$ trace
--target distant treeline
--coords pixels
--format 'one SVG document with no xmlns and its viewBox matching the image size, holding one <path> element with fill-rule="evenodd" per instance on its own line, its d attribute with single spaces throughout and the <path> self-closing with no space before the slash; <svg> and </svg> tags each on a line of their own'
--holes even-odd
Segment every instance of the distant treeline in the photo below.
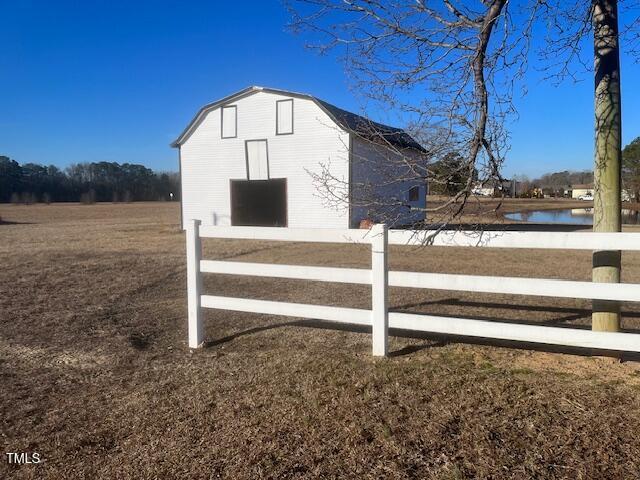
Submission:
<svg viewBox="0 0 640 480">
<path fill-rule="evenodd" d="M 178 173 L 157 173 L 142 165 L 125 163 L 107 162 L 84 163 L 74 164 L 62 170 L 52 165 L 47 166 L 31 163 L 21 164 L 5 156 L 0 156 L 0 202 L 26 203 L 45 202 L 120 202 L 170 200 L 172 192 L 174 200 L 180 200 L 180 181 Z"/>
<path fill-rule="evenodd" d="M 553 188 L 558 189 L 578 184 L 589 184 L 593 183 L 594 179 L 593 171 L 589 170 L 582 171 L 567 171 L 548 173 L 538 179 L 532 180 L 542 188 Z"/>
<path fill-rule="evenodd" d="M 518 175 L 514 177 L 518 182 L 524 186 L 524 192 L 528 189 L 535 188 L 546 190 L 553 195 L 562 195 L 564 191 L 572 186 L 580 184 L 593 184 L 594 180 L 594 176 L 593 171 L 589 170 L 579 171 L 566 171 L 548 173 L 538 178 L 532 180 L 524 175 Z M 640 202 L 640 137 L 637 137 L 622 149 L 622 160 L 621 171 L 622 187 L 635 201 Z"/>
</svg>

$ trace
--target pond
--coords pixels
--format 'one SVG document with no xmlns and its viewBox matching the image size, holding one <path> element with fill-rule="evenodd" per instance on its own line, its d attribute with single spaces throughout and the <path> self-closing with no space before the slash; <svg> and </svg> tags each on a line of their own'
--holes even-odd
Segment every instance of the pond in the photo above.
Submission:
<svg viewBox="0 0 640 480">
<path fill-rule="evenodd" d="M 579 208 L 577 209 L 544 210 L 511 213 L 505 214 L 505 218 L 512 220 L 533 223 L 546 223 L 569 224 L 592 225 L 593 221 L 593 208 Z M 622 220 L 623 224 L 640 224 L 639 212 L 636 210 L 622 209 Z"/>
</svg>

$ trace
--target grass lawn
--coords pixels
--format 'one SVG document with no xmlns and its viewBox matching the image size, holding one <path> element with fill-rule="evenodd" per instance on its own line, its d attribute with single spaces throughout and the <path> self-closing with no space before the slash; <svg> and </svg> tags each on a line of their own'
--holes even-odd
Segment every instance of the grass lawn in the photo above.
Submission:
<svg viewBox="0 0 640 480">
<path fill-rule="evenodd" d="M 372 359 L 370 333 L 309 320 L 209 310 L 205 311 L 206 347 L 193 352 L 187 347 L 185 256 L 177 202 L 138 204 L 0 206 L 0 302 L 0 434 L 4 452 L 39 452 L 43 463 L 17 466 L 0 461 L 0 478 L 161 478 L 407 478 L 520 478 L 615 479 L 640 477 L 640 364 L 562 352 L 422 336 L 391 336 L 391 358 Z M 590 252 L 391 247 L 389 267 L 402 270 L 589 280 L 591 267 Z M 391 288 L 390 305 L 397 310 L 552 325 L 590 325 L 589 301 Z M 290 264 L 366 267 L 371 260 L 367 246 L 204 240 L 205 258 Z M 277 279 L 208 275 L 204 293 L 367 308 L 370 300 L 368 287 Z M 640 282 L 640 253 L 623 253 L 623 282 Z M 640 331 L 640 305 L 623 305 L 623 328 Z"/>
</svg>

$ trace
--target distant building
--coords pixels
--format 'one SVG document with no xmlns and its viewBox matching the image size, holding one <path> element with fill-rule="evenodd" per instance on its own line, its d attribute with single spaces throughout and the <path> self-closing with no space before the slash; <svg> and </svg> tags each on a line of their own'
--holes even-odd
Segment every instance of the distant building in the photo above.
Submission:
<svg viewBox="0 0 640 480">
<path fill-rule="evenodd" d="M 476 184 L 476 185 L 472 187 L 472 193 L 475 195 L 482 196 L 486 196 L 493 197 L 495 192 L 495 188 L 493 186 L 489 187 L 490 186 L 484 186 L 481 184 Z"/>
<path fill-rule="evenodd" d="M 594 192 L 594 188 L 593 184 L 577 184 L 571 186 L 571 198 L 577 199 L 581 196 L 589 194 L 593 196 Z"/>
<path fill-rule="evenodd" d="M 594 195 L 594 184 L 577 184 L 573 185 L 566 191 L 571 198 L 579 198 L 580 196 L 589 194 Z M 631 195 L 627 189 L 622 189 L 621 194 L 621 201 L 631 201 Z"/>
<path fill-rule="evenodd" d="M 515 181 L 513 180 L 503 179 L 502 182 L 495 180 L 486 183 L 478 182 L 472 188 L 472 193 L 479 196 L 498 197 L 510 197 L 515 195 Z"/>
</svg>

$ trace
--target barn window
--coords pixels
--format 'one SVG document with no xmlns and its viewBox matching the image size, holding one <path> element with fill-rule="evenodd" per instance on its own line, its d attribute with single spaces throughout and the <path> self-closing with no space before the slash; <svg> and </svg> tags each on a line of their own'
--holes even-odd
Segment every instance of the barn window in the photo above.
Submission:
<svg viewBox="0 0 640 480">
<path fill-rule="evenodd" d="M 289 99 L 285 100 L 280 100 L 276 101 L 276 135 L 293 134 L 293 99 Z"/>
<path fill-rule="evenodd" d="M 408 193 L 409 199 L 410 202 L 414 202 L 419 201 L 419 196 L 420 188 L 419 186 L 415 186 L 410 188 Z"/>
<path fill-rule="evenodd" d="M 268 159 L 267 140 L 249 140 L 245 142 L 246 148 L 247 176 L 247 180 L 265 180 L 269 179 L 269 170 Z"/>
<path fill-rule="evenodd" d="M 237 106 L 226 106 L 221 108 L 221 138 L 235 138 L 237 135 Z"/>
</svg>

